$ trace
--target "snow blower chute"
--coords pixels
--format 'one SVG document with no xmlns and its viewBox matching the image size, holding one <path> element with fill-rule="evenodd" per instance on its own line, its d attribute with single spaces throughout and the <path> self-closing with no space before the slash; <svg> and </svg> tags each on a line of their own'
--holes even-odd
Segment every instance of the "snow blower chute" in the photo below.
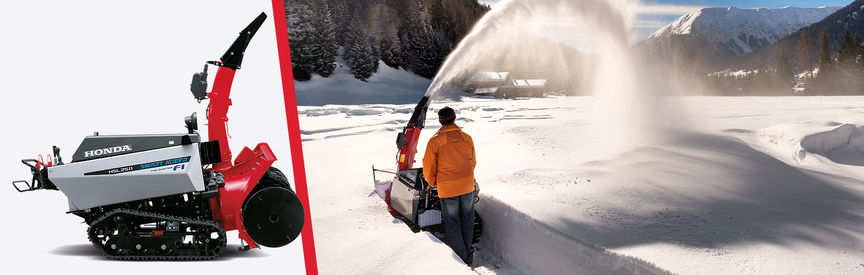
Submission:
<svg viewBox="0 0 864 275">
<path fill-rule="evenodd" d="M 396 142 L 398 151 L 397 156 L 397 172 L 372 168 L 376 191 L 388 205 L 388 210 L 392 216 L 403 221 L 413 232 L 428 231 L 440 239 L 446 239 L 440 202 L 436 188 L 430 186 L 423 176 L 423 168 L 413 168 L 420 134 L 425 125 L 426 114 L 430 100 L 429 96 L 424 96 L 415 108 L 413 113 L 407 124 L 398 135 Z M 478 243 L 482 232 L 482 219 L 475 209 L 473 242 Z M 391 181 L 379 181 L 375 173 L 385 173 L 395 175 Z M 475 181 L 475 192 L 479 191 Z M 478 196 L 475 205 L 479 200 Z"/>
<path fill-rule="evenodd" d="M 21 160 L 32 170 L 32 181 L 14 181 L 13 186 L 21 192 L 43 189 L 60 190 L 67 196 L 71 213 L 82 217 L 89 226 L 87 234 L 92 244 L 109 258 L 123 260 L 206 260 L 218 257 L 226 246 L 226 231 L 238 230 L 241 241 L 245 243 L 239 250 L 246 250 L 260 246 L 279 247 L 288 244 L 299 236 L 304 220 L 303 207 L 283 174 L 271 164 L 277 159 L 267 143 L 259 143 L 253 150 L 245 146 L 233 162 L 226 127 L 228 107 L 232 104 L 229 96 L 235 72 L 239 69 L 248 43 L 266 19 L 263 12 L 244 29 L 219 61 L 208 61 L 203 72 L 193 74 L 191 90 L 196 100 L 210 100 L 207 112 L 209 141 L 202 141 L 197 131 L 197 117 L 195 113 L 184 119 L 188 133 L 147 135 L 94 135 L 86 137 L 67 164 L 62 161 L 59 148 L 53 147 L 54 158 Z M 219 66 L 211 92 L 207 92 L 207 64 Z"/>
</svg>

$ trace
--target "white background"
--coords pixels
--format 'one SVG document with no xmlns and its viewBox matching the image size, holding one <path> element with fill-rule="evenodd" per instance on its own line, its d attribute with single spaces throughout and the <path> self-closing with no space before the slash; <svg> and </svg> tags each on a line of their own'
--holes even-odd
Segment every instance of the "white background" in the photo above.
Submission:
<svg viewBox="0 0 864 275">
<path fill-rule="evenodd" d="M 258 142 L 268 142 L 279 159 L 275 164 L 293 181 L 271 1 L 5 1 L 0 4 L 0 29 L 3 37 L 0 43 L 0 98 L 3 135 L 0 156 L 0 177 L 7 185 L 13 180 L 30 179 L 29 170 L 18 161 L 49 153 L 53 144 L 59 146 L 67 163 L 83 138 L 97 130 L 101 134 L 145 134 L 185 132 L 183 118 L 195 111 L 199 116 L 199 131 L 206 138 L 205 101 L 198 105 L 188 89 L 192 73 L 200 71 L 206 60 L 217 60 L 235 39 L 240 31 L 262 11 L 269 16 L 251 42 L 232 89 L 233 105 L 229 112 L 229 132 L 232 151 L 236 156 L 244 146 L 254 147 Z M 153 262 L 143 263 L 108 261 L 89 245 L 85 234 L 86 226 L 79 217 L 64 213 L 69 209 L 64 195 L 56 190 L 19 193 L 8 185 L 0 187 L 2 254 L 5 274 L 60 272 L 75 274 L 92 273 L 151 274 L 155 272 L 218 272 L 222 274 L 253 274 L 257 272 L 300 274 L 305 272 L 300 239 L 282 248 L 265 248 L 242 253 L 235 251 L 239 243 L 236 232 L 229 232 L 229 246 L 219 260 L 206 262 Z M 217 68 L 211 66 L 209 71 L 211 84 Z"/>
</svg>

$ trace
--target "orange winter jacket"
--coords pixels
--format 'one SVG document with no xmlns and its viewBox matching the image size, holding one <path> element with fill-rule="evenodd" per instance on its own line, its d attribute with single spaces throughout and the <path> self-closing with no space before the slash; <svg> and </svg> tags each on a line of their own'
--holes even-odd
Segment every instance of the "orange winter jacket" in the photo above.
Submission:
<svg viewBox="0 0 864 275">
<path fill-rule="evenodd" d="M 423 160 L 423 172 L 425 180 L 432 186 L 438 188 L 438 197 L 445 198 L 458 196 L 474 191 L 474 169 L 476 165 L 475 151 L 472 138 L 455 125 L 447 125 L 439 129 L 436 134 L 431 137 L 427 145 Z"/>
</svg>

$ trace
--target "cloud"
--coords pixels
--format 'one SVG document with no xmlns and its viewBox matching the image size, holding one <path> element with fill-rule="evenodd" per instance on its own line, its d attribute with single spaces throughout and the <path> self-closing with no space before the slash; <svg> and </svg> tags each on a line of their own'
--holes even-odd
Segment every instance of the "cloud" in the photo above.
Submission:
<svg viewBox="0 0 864 275">
<path fill-rule="evenodd" d="M 660 4 L 640 4 L 637 9 L 637 13 L 641 15 L 682 15 L 704 8 L 703 6 L 672 5 Z"/>
</svg>

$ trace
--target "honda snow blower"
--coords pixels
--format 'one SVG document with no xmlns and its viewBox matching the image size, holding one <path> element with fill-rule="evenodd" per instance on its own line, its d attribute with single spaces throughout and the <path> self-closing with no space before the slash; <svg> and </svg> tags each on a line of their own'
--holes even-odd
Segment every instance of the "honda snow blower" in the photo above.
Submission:
<svg viewBox="0 0 864 275">
<path fill-rule="evenodd" d="M 83 218 L 88 225 L 87 235 L 92 244 L 109 258 L 123 260 L 206 260 L 218 257 L 226 246 L 226 231 L 238 229 L 243 251 L 260 246 L 279 247 L 288 244 L 299 235 L 304 221 L 303 208 L 284 175 L 271 164 L 277 159 L 266 143 L 259 143 L 254 150 L 244 147 L 232 164 L 226 125 L 230 91 L 235 73 L 240 67 L 248 43 L 266 19 L 263 12 L 244 29 L 219 61 L 207 61 L 203 72 L 193 74 L 191 90 L 196 100 L 210 100 L 207 112 L 209 141 L 202 141 L 197 131 L 197 117 L 195 113 L 184 119 L 188 134 L 130 135 L 93 135 L 85 138 L 68 164 L 62 161 L 59 148 L 53 147 L 53 157 L 21 160 L 32 170 L 32 181 L 14 181 L 13 186 L 21 192 L 43 189 L 61 191 L 67 196 L 71 213 Z M 211 91 L 207 93 L 207 63 L 219 67 Z"/>
<path fill-rule="evenodd" d="M 428 231 L 440 239 L 446 238 L 440 202 L 438 195 L 437 188 L 431 187 L 424 177 L 422 168 L 412 168 L 417 150 L 420 133 L 424 126 L 429 103 L 429 95 L 423 97 L 416 107 L 406 127 L 398 134 L 396 142 L 398 150 L 397 157 L 397 172 L 377 169 L 373 166 L 373 179 L 376 185 L 376 191 L 388 205 L 388 210 L 393 217 L 402 220 L 413 232 Z M 482 232 L 482 219 L 475 209 L 473 243 L 478 243 Z M 393 174 L 394 178 L 390 181 L 379 182 L 375 176 L 376 172 Z M 475 192 L 480 191 L 475 181 Z M 475 204 L 480 200 L 476 197 Z"/>
</svg>

